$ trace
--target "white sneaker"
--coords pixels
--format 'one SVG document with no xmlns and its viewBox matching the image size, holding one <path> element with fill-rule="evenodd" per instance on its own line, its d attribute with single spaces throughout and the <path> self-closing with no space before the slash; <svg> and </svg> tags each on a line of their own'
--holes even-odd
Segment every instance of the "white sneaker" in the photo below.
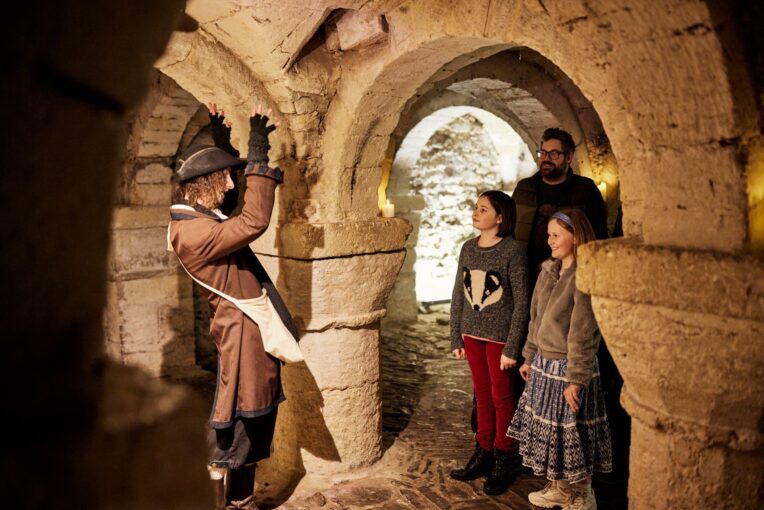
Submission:
<svg viewBox="0 0 764 510">
<path fill-rule="evenodd" d="M 563 507 L 570 499 L 569 495 L 564 493 L 559 490 L 558 483 L 554 481 L 550 481 L 542 490 L 529 493 L 528 497 L 529 502 L 537 507 L 546 508 Z"/>
<path fill-rule="evenodd" d="M 563 505 L 563 510 L 596 510 L 597 508 L 596 500 L 591 486 L 589 486 L 584 489 L 573 489 L 569 495 L 567 502 Z"/>
</svg>

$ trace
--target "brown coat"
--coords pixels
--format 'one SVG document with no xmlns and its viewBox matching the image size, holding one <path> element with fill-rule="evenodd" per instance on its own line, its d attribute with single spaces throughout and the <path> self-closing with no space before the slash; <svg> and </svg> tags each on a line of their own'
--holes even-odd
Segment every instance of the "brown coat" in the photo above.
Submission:
<svg viewBox="0 0 764 510">
<path fill-rule="evenodd" d="M 277 181 L 271 172 L 262 167 L 257 174 L 248 174 L 243 208 L 240 215 L 224 220 L 199 207 L 173 206 L 169 232 L 170 243 L 185 267 L 195 278 L 231 296 L 244 299 L 260 297 L 263 287 L 287 327 L 297 339 L 298 335 L 291 317 L 266 272 L 249 247 L 250 243 L 264 233 L 269 224 Z M 235 417 L 257 417 L 272 411 L 284 398 L 280 378 L 280 362 L 265 352 L 258 325 L 231 303 L 206 289 L 200 290 L 206 294 L 213 313 L 210 326 L 210 332 L 216 343 L 219 355 L 217 388 L 210 421 L 212 428 L 222 429 L 231 426 Z"/>
</svg>

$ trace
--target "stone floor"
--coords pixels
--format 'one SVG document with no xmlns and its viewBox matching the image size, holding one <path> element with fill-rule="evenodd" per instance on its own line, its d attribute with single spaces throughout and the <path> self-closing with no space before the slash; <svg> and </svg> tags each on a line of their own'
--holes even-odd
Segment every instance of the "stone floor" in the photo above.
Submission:
<svg viewBox="0 0 764 510">
<path fill-rule="evenodd" d="M 449 357 L 448 320 L 447 306 L 439 305 L 421 315 L 417 324 L 399 327 L 386 326 L 382 332 L 382 377 L 384 442 L 386 450 L 381 461 L 351 478 L 320 489 L 299 489 L 280 509 L 305 509 L 312 508 L 328 510 L 353 509 L 536 509 L 527 500 L 527 494 L 542 487 L 546 480 L 529 474 L 522 474 L 506 493 L 495 498 L 482 494 L 482 480 L 468 483 L 454 481 L 447 474 L 452 468 L 465 462 L 471 453 L 473 445 L 469 422 L 472 395 L 470 374 L 466 362 Z M 625 484 L 607 484 L 595 482 L 600 510 L 626 509 Z"/>
</svg>

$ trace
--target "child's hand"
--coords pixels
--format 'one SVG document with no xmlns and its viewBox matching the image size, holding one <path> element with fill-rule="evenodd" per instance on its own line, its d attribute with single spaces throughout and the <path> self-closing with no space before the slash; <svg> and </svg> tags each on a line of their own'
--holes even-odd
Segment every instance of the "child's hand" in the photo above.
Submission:
<svg viewBox="0 0 764 510">
<path fill-rule="evenodd" d="M 517 365 L 517 361 L 502 354 L 500 360 L 500 369 L 503 370 L 507 370 L 516 366 Z"/>
<path fill-rule="evenodd" d="M 524 364 L 520 367 L 519 372 L 523 380 L 527 382 L 529 379 L 530 374 L 531 370 L 531 366 L 527 364 Z"/>
<path fill-rule="evenodd" d="M 580 400 L 579 395 L 581 388 L 581 386 L 575 383 L 570 383 L 568 387 L 564 391 L 564 396 L 571 410 L 575 413 L 579 410 L 580 404 Z"/>
<path fill-rule="evenodd" d="M 457 348 L 459 349 L 454 349 L 453 352 L 454 356 L 458 359 L 466 359 L 465 349 L 463 348 Z"/>
</svg>

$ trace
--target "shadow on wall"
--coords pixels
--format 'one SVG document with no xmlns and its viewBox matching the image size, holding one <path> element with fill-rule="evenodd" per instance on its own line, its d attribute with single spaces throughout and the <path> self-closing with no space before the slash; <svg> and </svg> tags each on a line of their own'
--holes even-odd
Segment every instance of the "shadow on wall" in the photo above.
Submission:
<svg viewBox="0 0 764 510">
<path fill-rule="evenodd" d="M 305 362 L 283 365 L 282 378 L 287 401 L 280 405 L 271 458 L 259 464 L 259 470 L 257 479 L 259 499 L 274 505 L 282 504 L 290 497 L 297 485 L 307 472 L 303 459 L 306 454 L 331 462 L 340 462 L 341 459 L 333 438 L 325 423 L 323 414 L 324 400 L 321 392 L 309 368 Z"/>
</svg>

